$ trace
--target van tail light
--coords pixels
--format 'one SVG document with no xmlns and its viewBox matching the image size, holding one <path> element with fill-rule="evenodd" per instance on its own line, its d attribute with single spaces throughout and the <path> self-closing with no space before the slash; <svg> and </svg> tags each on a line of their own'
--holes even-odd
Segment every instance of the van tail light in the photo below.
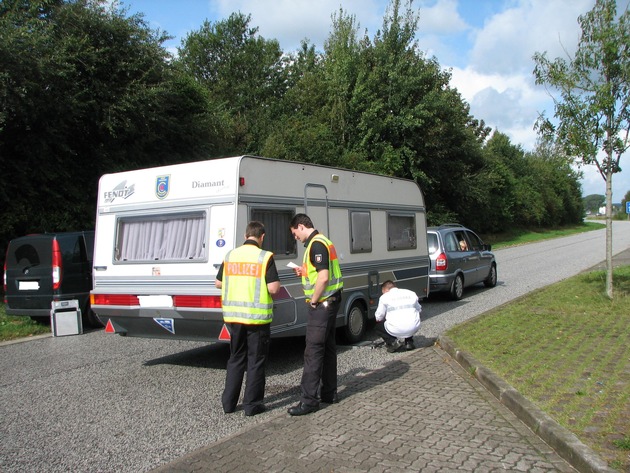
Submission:
<svg viewBox="0 0 630 473">
<path fill-rule="evenodd" d="M 52 242 L 52 272 L 53 290 L 58 290 L 60 286 L 61 282 L 62 274 L 62 256 L 60 250 L 58 241 L 55 238 Z"/>
<path fill-rule="evenodd" d="M 8 251 L 7 249 L 7 254 L 5 257 L 3 275 L 3 293 L 5 296 L 5 302 L 6 304 L 7 284 L 7 263 L 8 255 Z"/>
<path fill-rule="evenodd" d="M 440 253 L 436 259 L 436 271 L 444 271 L 448 268 L 448 263 L 447 258 L 445 253 Z"/>
</svg>

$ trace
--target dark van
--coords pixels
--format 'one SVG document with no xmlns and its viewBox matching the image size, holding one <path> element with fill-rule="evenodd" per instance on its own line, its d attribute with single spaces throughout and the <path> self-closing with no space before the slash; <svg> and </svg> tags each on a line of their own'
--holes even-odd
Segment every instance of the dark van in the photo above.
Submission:
<svg viewBox="0 0 630 473">
<path fill-rule="evenodd" d="M 94 231 L 76 232 L 33 234 L 14 239 L 9 242 L 5 261 L 4 279 L 5 306 L 7 315 L 28 316 L 42 322 L 50 321 L 51 301 L 78 299 L 84 326 L 103 326 L 90 309 L 89 293 L 92 288 L 92 267 L 94 243 Z"/>
</svg>

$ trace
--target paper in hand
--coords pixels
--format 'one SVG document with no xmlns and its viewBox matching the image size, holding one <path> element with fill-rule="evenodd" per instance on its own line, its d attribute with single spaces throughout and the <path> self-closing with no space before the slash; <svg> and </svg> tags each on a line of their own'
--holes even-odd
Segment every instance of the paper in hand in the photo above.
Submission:
<svg viewBox="0 0 630 473">
<path fill-rule="evenodd" d="M 299 266 L 292 262 L 288 262 L 286 266 L 290 268 L 299 268 Z"/>
</svg>

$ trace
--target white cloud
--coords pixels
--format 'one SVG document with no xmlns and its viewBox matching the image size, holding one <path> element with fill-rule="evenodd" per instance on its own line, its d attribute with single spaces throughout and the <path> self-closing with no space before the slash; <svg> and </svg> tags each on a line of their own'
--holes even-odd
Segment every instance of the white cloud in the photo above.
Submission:
<svg viewBox="0 0 630 473">
<path fill-rule="evenodd" d="M 468 29 L 469 27 L 466 22 L 462 19 L 457 9 L 457 0 L 438 0 L 435 5 L 425 7 L 420 5 L 420 13 L 419 28 L 422 34 L 436 34 L 445 35 L 459 33 Z"/>
<path fill-rule="evenodd" d="M 331 31 L 332 15 L 338 13 L 341 6 L 346 14 L 355 16 L 361 36 L 367 27 L 370 37 L 381 27 L 384 14 L 384 5 L 382 1 L 374 0 L 320 0 L 316 2 L 309 0 L 278 0 L 271 2 L 263 2 L 256 0 L 219 0 L 211 2 L 219 18 L 227 18 L 231 13 L 239 11 L 252 16 L 251 26 L 258 26 L 260 35 L 265 38 L 278 40 L 285 51 L 289 52 L 298 49 L 302 40 L 307 38 L 319 50 L 323 49 L 323 43 Z"/>
<path fill-rule="evenodd" d="M 491 73 L 513 74 L 517 72 L 524 72 L 531 75 L 534 66 L 532 58 L 535 52 L 546 52 L 552 58 L 566 55 L 564 51 L 574 52 L 579 36 L 579 28 L 577 17 L 591 9 L 595 0 L 519 0 L 515 6 L 497 14 L 487 20 L 482 29 L 477 32 L 470 56 L 470 67 L 482 72 Z"/>
</svg>

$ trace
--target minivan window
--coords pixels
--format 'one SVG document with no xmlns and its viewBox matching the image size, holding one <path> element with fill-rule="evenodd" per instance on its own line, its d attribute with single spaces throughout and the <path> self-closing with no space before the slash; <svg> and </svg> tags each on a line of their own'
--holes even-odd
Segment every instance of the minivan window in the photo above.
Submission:
<svg viewBox="0 0 630 473">
<path fill-rule="evenodd" d="M 458 251 L 460 250 L 458 242 L 455 236 L 452 232 L 451 232 L 444 234 L 445 247 L 447 251 Z"/>
<path fill-rule="evenodd" d="M 23 244 L 16 247 L 14 252 L 9 252 L 7 256 L 13 256 L 13 264 L 18 264 L 26 266 L 35 266 L 40 264 L 40 260 L 38 251 L 33 245 L 29 244 Z"/>
<path fill-rule="evenodd" d="M 474 233 L 470 231 L 467 231 L 466 233 L 471 245 L 471 250 L 480 251 L 482 248 L 482 243 L 478 236 Z"/>
<path fill-rule="evenodd" d="M 463 231 L 456 231 L 454 233 L 457 240 L 457 250 L 460 251 L 470 251 L 470 246 Z"/>
<path fill-rule="evenodd" d="M 430 255 L 431 254 L 435 253 L 439 249 L 438 240 L 437 234 L 433 233 L 428 233 L 427 236 L 428 251 Z"/>
<path fill-rule="evenodd" d="M 196 261 L 207 259 L 205 242 L 206 224 L 206 213 L 201 211 L 193 213 L 147 216 L 141 217 L 126 217 L 118 219 L 115 254 L 115 262 Z"/>
</svg>

